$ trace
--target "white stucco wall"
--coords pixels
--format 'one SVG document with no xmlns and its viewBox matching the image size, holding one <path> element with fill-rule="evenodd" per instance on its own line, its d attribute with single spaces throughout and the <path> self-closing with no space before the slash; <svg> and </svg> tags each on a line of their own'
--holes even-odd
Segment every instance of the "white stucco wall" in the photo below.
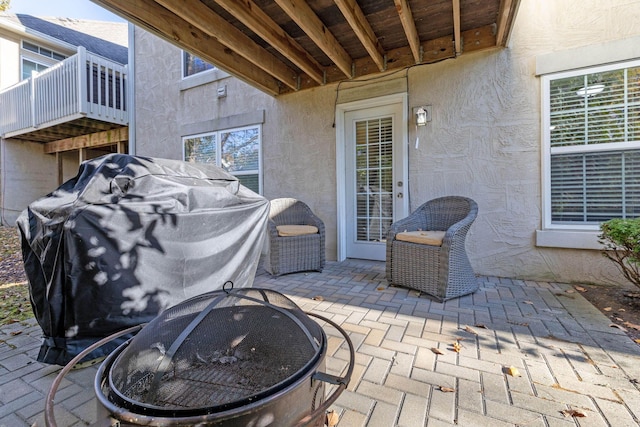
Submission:
<svg viewBox="0 0 640 427">
<path fill-rule="evenodd" d="M 598 0 L 522 0 L 509 48 L 469 54 L 436 64 L 413 67 L 407 71 L 409 107 L 432 104 L 433 121 L 417 131 L 409 124 L 409 185 L 411 210 L 431 198 L 459 193 L 473 198 L 479 203 L 480 213 L 469 234 L 467 247 L 476 274 L 554 281 L 603 283 L 622 281 L 614 266 L 597 251 L 540 247 L 536 246 L 535 232 L 542 228 L 541 175 L 541 106 L 539 77 L 535 76 L 537 58 L 542 55 L 640 35 L 640 0 L 619 0 L 603 2 Z M 186 124 L 239 115 L 258 110 L 264 111 L 262 147 L 265 197 L 270 198 L 289 196 L 302 198 L 325 221 L 327 232 L 327 259 L 335 259 L 337 243 L 336 172 L 336 132 L 333 126 L 337 84 L 274 98 L 231 78 L 180 91 L 180 50 L 136 28 L 136 154 L 182 159 L 181 129 Z M 222 84 L 227 84 L 227 98 L 217 99 L 215 89 Z M 420 137 L 420 145 L 415 149 L 416 136 Z"/>
<path fill-rule="evenodd" d="M 48 155 L 43 153 L 42 144 L 12 140 L 8 141 L 2 140 L 2 201 L 2 225 L 15 226 L 15 221 L 19 215 L 30 203 L 54 190 L 58 187 L 57 180 L 57 164 L 55 155 Z M 73 170 L 73 177 L 77 171 L 77 157 L 73 168 L 70 163 L 64 162 L 65 170 Z"/>
</svg>

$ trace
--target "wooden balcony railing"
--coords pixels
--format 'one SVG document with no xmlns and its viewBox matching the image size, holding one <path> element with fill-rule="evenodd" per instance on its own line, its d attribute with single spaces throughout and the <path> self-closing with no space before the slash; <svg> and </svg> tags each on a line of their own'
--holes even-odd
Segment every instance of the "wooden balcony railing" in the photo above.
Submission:
<svg viewBox="0 0 640 427">
<path fill-rule="evenodd" d="M 81 118 L 87 118 L 117 124 L 128 125 L 129 119 L 126 102 L 127 66 L 116 63 L 86 51 L 84 47 L 79 47 L 77 54 L 64 60 L 47 69 L 0 92 L 0 136 L 8 138 Z"/>
</svg>

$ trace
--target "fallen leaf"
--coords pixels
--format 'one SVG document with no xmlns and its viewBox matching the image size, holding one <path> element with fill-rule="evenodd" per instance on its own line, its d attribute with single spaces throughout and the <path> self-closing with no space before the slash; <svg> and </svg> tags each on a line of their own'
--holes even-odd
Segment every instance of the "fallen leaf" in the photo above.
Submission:
<svg viewBox="0 0 640 427">
<path fill-rule="evenodd" d="M 324 297 L 320 296 L 316 296 L 312 298 L 313 300 L 320 301 L 324 301 Z"/>
<path fill-rule="evenodd" d="M 640 344 L 640 339 L 634 339 L 634 343 L 635 342 L 638 344 Z"/>
<path fill-rule="evenodd" d="M 457 341 L 456 342 L 452 344 L 453 348 L 453 352 L 454 351 L 458 353 L 460 352 L 462 348 L 461 344 Z"/>
<path fill-rule="evenodd" d="M 619 329 L 625 332 L 627 332 L 627 330 L 623 327 L 617 324 L 613 323 L 612 323 L 608 326 L 610 327 L 614 327 Z"/>
<path fill-rule="evenodd" d="M 570 289 L 565 292 L 567 293 L 574 293 L 576 292 L 572 289 Z"/>
<path fill-rule="evenodd" d="M 623 325 L 628 328 L 638 330 L 640 330 L 640 325 L 635 324 L 628 322 L 624 322 Z"/>
<path fill-rule="evenodd" d="M 525 326 L 525 327 L 529 326 L 529 324 L 525 322 L 519 322 L 511 321 L 507 321 L 507 323 L 508 323 L 521 326 Z"/>
<path fill-rule="evenodd" d="M 382 291 L 386 289 L 383 287 L 378 287 L 377 289 L 378 291 Z"/>
<path fill-rule="evenodd" d="M 439 390 L 443 392 L 455 392 L 455 390 L 456 389 L 447 387 L 441 386 L 439 386 Z"/>
<path fill-rule="evenodd" d="M 476 335 L 478 335 L 477 332 L 468 326 L 466 326 L 464 330 L 469 333 Z"/>
<path fill-rule="evenodd" d="M 581 412 L 576 410 L 570 409 L 571 410 L 567 410 L 559 411 L 566 417 L 570 417 L 568 416 L 575 417 L 586 417 L 586 415 L 585 414 Z"/>
<path fill-rule="evenodd" d="M 612 307 L 607 307 L 603 308 L 604 311 L 608 311 L 607 312 L 612 310 Z"/>
<path fill-rule="evenodd" d="M 581 292 L 586 292 L 587 290 L 586 288 L 579 286 L 575 286 L 575 289 Z"/>
<path fill-rule="evenodd" d="M 12 336 L 16 336 L 22 334 L 23 331 L 21 330 L 17 331 L 13 331 L 9 334 Z"/>
<path fill-rule="evenodd" d="M 488 328 L 483 324 L 475 324 L 474 326 L 479 328 L 486 329 Z"/>
<path fill-rule="evenodd" d="M 337 425 L 339 421 L 339 416 L 335 410 L 334 410 L 327 412 L 326 418 L 325 425 L 329 427 L 333 427 Z"/>
<path fill-rule="evenodd" d="M 436 354 L 443 355 L 444 353 L 440 350 L 437 348 L 431 348 L 431 351 Z"/>
<path fill-rule="evenodd" d="M 505 372 L 510 375 L 514 377 L 520 377 L 521 375 L 516 367 L 512 366 L 505 368 Z"/>
<path fill-rule="evenodd" d="M 623 308 L 621 308 L 617 310 L 619 311 L 617 312 L 625 312 L 627 311 Z"/>
</svg>

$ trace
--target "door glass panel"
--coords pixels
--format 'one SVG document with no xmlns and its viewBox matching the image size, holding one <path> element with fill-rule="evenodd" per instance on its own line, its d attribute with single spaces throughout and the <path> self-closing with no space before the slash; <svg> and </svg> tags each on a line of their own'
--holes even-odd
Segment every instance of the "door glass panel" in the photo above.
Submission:
<svg viewBox="0 0 640 427">
<path fill-rule="evenodd" d="M 392 147 L 393 139 L 392 117 L 356 121 L 355 128 L 356 143 L 355 147 L 356 187 L 356 218 L 357 230 L 356 237 L 357 241 L 380 242 L 385 241 L 388 229 L 393 219 L 392 192 L 393 188 Z"/>
</svg>

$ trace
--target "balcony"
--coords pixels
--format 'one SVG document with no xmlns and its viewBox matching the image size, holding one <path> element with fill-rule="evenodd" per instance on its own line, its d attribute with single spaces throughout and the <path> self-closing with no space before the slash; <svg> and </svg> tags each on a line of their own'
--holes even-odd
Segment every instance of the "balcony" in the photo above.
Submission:
<svg viewBox="0 0 640 427">
<path fill-rule="evenodd" d="M 128 126 L 129 118 L 126 102 L 127 67 L 86 51 L 83 47 L 79 47 L 77 54 L 47 69 L 0 92 L 0 137 L 5 138 L 20 139 L 44 143 Z"/>
</svg>

